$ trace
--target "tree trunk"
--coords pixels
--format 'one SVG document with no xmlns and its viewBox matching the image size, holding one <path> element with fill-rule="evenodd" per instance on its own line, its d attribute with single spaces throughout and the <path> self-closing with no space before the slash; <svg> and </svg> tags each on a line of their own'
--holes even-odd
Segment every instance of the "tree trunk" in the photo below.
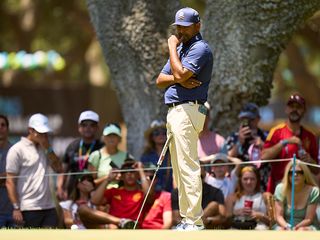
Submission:
<svg viewBox="0 0 320 240">
<path fill-rule="evenodd" d="M 269 0 L 258 1 L 254 0 L 226 0 L 222 1 L 218 0 L 208 0 L 204 22 L 205 24 L 204 38 L 207 39 L 214 50 L 214 70 L 213 77 L 209 92 L 209 100 L 212 104 L 213 109 L 214 125 L 225 135 L 237 127 L 237 116 L 242 105 L 249 101 L 254 102 L 261 106 L 267 104 L 272 86 L 273 73 L 276 67 L 279 56 L 291 38 L 294 32 L 310 17 L 320 8 L 320 1 L 316 0 L 301 0 L 291 1 Z"/>
<path fill-rule="evenodd" d="M 179 6 L 179 1 L 163 0 L 155 0 L 151 1 L 147 0 L 87 0 L 91 19 L 97 33 L 98 38 L 102 47 L 106 61 L 110 68 L 112 81 L 116 89 L 123 114 L 128 130 L 128 136 L 127 140 L 129 152 L 138 158 L 142 151 L 144 143 L 143 133 L 149 126 L 152 120 L 161 118 L 164 119 L 166 110 L 163 101 L 161 92 L 155 87 L 155 80 L 167 59 L 167 45 L 168 27 L 173 20 L 174 15 Z"/>
<path fill-rule="evenodd" d="M 253 101 L 260 105 L 267 104 L 272 86 L 272 76 L 280 54 L 296 29 L 320 7 L 320 0 L 290 0 L 286 1 L 276 0 L 208 0 L 204 22 L 204 37 L 210 44 L 214 51 L 214 70 L 213 77 L 209 92 L 209 99 L 212 105 L 215 125 L 225 134 L 236 128 L 236 117 L 242 105 L 248 101 Z M 154 118 L 165 118 L 165 108 L 163 104 L 162 94 L 155 88 L 155 80 L 167 58 L 167 45 L 168 27 L 173 20 L 175 13 L 179 6 L 179 1 L 161 0 L 150 1 L 146 0 L 87 0 L 92 21 L 103 49 L 106 60 L 110 68 L 113 82 L 117 90 L 125 121 L 128 127 L 128 149 L 136 157 L 140 155 L 143 144 L 143 132 Z"/>
</svg>

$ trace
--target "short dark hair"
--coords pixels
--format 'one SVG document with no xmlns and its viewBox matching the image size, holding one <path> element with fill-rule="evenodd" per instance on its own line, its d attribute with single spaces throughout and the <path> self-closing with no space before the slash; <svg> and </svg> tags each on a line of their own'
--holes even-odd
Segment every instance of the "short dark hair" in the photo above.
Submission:
<svg viewBox="0 0 320 240">
<path fill-rule="evenodd" d="M 4 120 L 6 124 L 8 128 L 9 126 L 9 122 L 7 116 L 6 116 L 2 114 L 0 114 L 0 118 L 4 119 Z"/>
</svg>

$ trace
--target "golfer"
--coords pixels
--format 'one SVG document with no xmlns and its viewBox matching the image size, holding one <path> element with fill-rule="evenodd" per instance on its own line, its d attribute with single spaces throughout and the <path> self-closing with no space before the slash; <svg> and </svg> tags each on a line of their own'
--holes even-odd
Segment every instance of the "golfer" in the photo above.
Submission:
<svg viewBox="0 0 320 240">
<path fill-rule="evenodd" d="M 175 16 L 176 35 L 171 35 L 168 40 L 168 45 L 170 58 L 167 63 L 163 68 L 157 79 L 157 86 L 160 88 L 165 88 L 165 103 L 169 108 L 167 116 L 167 132 L 173 136 L 169 146 L 171 157 L 173 170 L 174 180 L 178 188 L 179 196 L 179 207 L 182 220 L 175 229 L 179 230 L 200 230 L 204 229 L 203 223 L 201 218 L 203 211 L 201 206 L 202 194 L 202 186 L 200 174 L 200 164 L 198 159 L 197 148 L 198 135 L 203 129 L 207 109 L 204 105 L 207 99 L 208 86 L 211 78 L 213 63 L 213 57 L 211 49 L 203 39 L 200 33 L 200 18 L 198 12 L 191 8 L 183 8 L 178 11 Z"/>
</svg>

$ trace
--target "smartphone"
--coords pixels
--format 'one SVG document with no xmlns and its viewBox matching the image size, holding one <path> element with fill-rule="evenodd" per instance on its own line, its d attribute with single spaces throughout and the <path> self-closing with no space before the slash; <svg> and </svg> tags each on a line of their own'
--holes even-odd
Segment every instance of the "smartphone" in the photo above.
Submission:
<svg viewBox="0 0 320 240">
<path fill-rule="evenodd" d="M 241 123 L 241 127 L 250 127 L 249 119 L 243 118 L 245 119 L 242 119 Z"/>
<path fill-rule="evenodd" d="M 242 118 L 241 124 L 241 128 L 248 127 L 250 128 L 250 120 L 245 118 L 243 120 Z M 253 138 L 251 131 L 249 132 L 251 133 L 246 134 L 246 141 L 251 141 Z"/>
</svg>

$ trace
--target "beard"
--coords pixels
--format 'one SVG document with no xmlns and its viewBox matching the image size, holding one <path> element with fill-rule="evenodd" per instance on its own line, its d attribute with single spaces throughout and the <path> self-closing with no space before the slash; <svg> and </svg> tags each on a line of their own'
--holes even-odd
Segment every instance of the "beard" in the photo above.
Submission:
<svg viewBox="0 0 320 240">
<path fill-rule="evenodd" d="M 295 123 L 300 122 L 300 121 L 302 117 L 302 115 L 301 115 L 296 111 L 292 111 L 294 112 L 290 112 L 288 118 L 289 116 L 289 121 Z"/>
<path fill-rule="evenodd" d="M 178 39 L 183 43 L 189 42 L 188 41 L 192 38 L 188 35 L 184 34 L 179 33 L 181 34 L 178 34 Z"/>
</svg>

